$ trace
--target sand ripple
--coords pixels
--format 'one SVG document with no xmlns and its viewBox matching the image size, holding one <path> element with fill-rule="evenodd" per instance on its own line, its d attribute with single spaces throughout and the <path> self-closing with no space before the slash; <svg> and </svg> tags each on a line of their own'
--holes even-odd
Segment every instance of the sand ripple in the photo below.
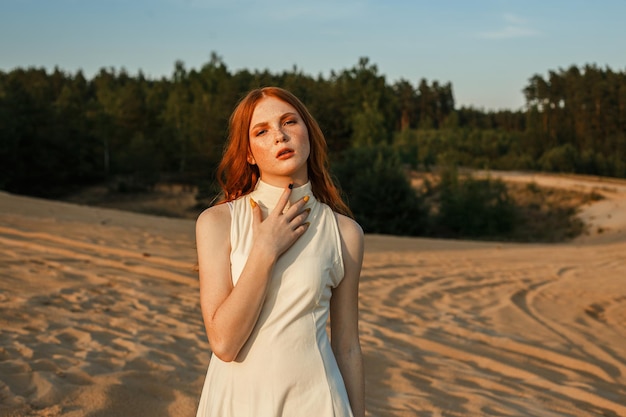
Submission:
<svg viewBox="0 0 626 417">
<path fill-rule="evenodd" d="M 516 245 L 367 236 L 360 302 L 362 342 L 366 368 L 367 409 L 370 416 L 626 416 L 626 242 L 618 239 L 562 245 Z M 0 194 L 0 416 L 194 416 L 210 353 L 199 311 L 192 221 L 165 219 Z"/>
<path fill-rule="evenodd" d="M 566 245 L 554 246 L 482 245 L 477 249 L 468 243 L 467 248 L 431 249 L 428 241 L 414 240 L 413 250 L 367 252 L 362 283 L 361 325 L 366 359 L 369 411 L 376 416 L 446 415 L 557 416 L 626 415 L 626 245 L 618 244 L 592 247 Z"/>
<path fill-rule="evenodd" d="M 193 222 L 173 222 L 167 219 L 151 218 L 113 211 L 99 210 L 99 221 L 94 221 L 92 209 L 81 208 L 72 216 L 21 215 L 14 212 L 0 214 L 0 415 L 83 416 L 146 416 L 193 415 L 199 390 L 210 354 L 198 309 L 196 274 L 194 270 Z M 64 211 L 65 205 L 33 200 L 43 214 L 49 211 Z M 91 216 L 80 215 L 80 210 L 89 212 Z"/>
</svg>

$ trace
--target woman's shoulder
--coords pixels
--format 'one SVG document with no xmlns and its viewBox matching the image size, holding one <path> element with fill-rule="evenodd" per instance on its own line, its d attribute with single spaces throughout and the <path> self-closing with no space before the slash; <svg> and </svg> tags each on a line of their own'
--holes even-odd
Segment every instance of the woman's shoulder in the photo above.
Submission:
<svg viewBox="0 0 626 417">
<path fill-rule="evenodd" d="M 353 219 L 345 215 L 335 212 L 335 216 L 337 220 L 339 231 L 343 240 L 347 243 L 357 244 L 361 247 L 363 245 L 364 233 L 360 225 Z"/>
<path fill-rule="evenodd" d="M 343 279 L 358 280 L 363 260 L 364 252 L 364 234 L 360 225 L 353 219 L 345 215 L 335 213 L 337 221 L 342 247 L 342 257 L 345 274 Z"/>
<path fill-rule="evenodd" d="M 231 218 L 230 209 L 227 203 L 220 203 L 204 210 L 198 217 L 196 221 L 196 234 L 210 230 L 214 232 L 223 230 L 225 231 L 229 230 Z"/>
</svg>

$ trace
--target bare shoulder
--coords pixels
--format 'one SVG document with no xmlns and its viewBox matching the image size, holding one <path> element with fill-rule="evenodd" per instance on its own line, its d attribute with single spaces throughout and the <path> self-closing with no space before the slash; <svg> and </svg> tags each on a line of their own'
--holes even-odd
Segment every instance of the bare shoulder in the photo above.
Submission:
<svg viewBox="0 0 626 417">
<path fill-rule="evenodd" d="M 363 251 L 364 241 L 364 234 L 362 228 L 356 221 L 349 217 L 335 212 L 340 233 L 343 243 L 350 252 L 358 253 Z"/>
<path fill-rule="evenodd" d="M 230 225 L 231 219 L 230 210 L 227 204 L 219 204 L 204 210 L 198 217 L 196 223 L 196 234 L 197 238 L 212 236 L 219 239 L 223 239 L 228 237 L 228 233 L 230 229 Z"/>
</svg>

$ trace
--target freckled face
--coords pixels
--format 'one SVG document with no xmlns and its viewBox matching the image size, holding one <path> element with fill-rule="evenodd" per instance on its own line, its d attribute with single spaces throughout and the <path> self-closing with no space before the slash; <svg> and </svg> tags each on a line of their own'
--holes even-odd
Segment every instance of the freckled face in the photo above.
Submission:
<svg viewBox="0 0 626 417">
<path fill-rule="evenodd" d="M 310 145 L 308 131 L 303 119 L 293 106 L 275 97 L 265 97 L 258 102 L 252 115 L 249 134 L 250 153 L 247 161 L 258 166 L 262 180 L 270 185 L 284 186 L 291 181 L 300 186 L 308 181 L 307 161 L 310 153 Z"/>
</svg>

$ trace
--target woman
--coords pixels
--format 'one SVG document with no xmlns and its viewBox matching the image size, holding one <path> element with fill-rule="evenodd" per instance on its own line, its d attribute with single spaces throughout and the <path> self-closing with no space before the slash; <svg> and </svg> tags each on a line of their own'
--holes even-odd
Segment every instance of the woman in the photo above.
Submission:
<svg viewBox="0 0 626 417">
<path fill-rule="evenodd" d="M 327 171 L 326 143 L 319 126 L 302 103 L 285 89 L 270 87 L 251 91 L 237 106 L 231 117 L 228 143 L 218 173 L 226 204 L 218 204 L 204 211 L 198 218 L 196 228 L 202 314 L 209 342 L 213 352 L 196 416 L 242 417 L 307 416 L 363 417 L 364 413 L 364 391 L 362 357 L 358 333 L 358 286 L 363 254 L 363 234 L 359 225 L 349 217 L 350 211 L 342 200 Z M 330 313 L 331 342 L 325 331 Z"/>
</svg>

